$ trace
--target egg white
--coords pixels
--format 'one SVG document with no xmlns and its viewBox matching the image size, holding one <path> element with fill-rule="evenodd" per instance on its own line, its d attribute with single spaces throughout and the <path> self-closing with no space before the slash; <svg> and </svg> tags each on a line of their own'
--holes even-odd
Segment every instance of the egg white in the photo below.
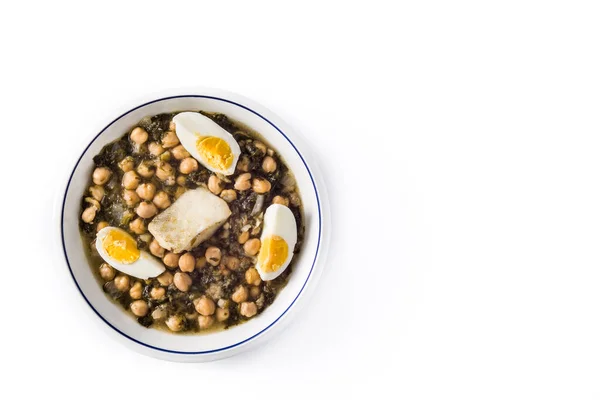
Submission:
<svg viewBox="0 0 600 400">
<path fill-rule="evenodd" d="M 266 210 L 263 221 L 263 228 L 261 236 L 261 242 L 271 235 L 276 235 L 282 238 L 288 244 L 288 255 L 285 261 L 278 270 L 271 272 L 264 271 L 257 259 L 256 268 L 262 280 L 265 281 L 273 280 L 282 273 L 283 273 L 290 263 L 293 257 L 294 248 L 297 241 L 297 232 L 296 221 L 293 214 L 289 208 L 280 204 L 272 204 Z"/>
<path fill-rule="evenodd" d="M 241 152 L 239 145 L 232 135 L 209 118 L 197 112 L 183 112 L 178 114 L 173 118 L 176 128 L 176 134 L 181 144 L 195 159 L 212 172 L 219 173 L 226 175 L 232 175 L 235 171 L 236 166 Z M 233 158 L 232 164 L 226 169 L 217 169 L 208 164 L 198 151 L 196 145 L 197 141 L 199 137 L 217 137 L 224 140 L 230 147 Z"/>
<path fill-rule="evenodd" d="M 102 244 L 103 241 L 111 231 L 119 231 L 129 236 L 132 236 L 123 230 L 118 228 L 109 226 L 102 229 L 97 233 L 96 242 L 96 249 L 103 260 L 114 268 L 128 275 L 141 279 L 146 279 L 158 276 L 165 271 L 165 266 L 159 261 L 147 252 L 140 250 L 140 255 L 137 260 L 130 264 L 125 264 L 114 259 L 107 253 Z"/>
</svg>

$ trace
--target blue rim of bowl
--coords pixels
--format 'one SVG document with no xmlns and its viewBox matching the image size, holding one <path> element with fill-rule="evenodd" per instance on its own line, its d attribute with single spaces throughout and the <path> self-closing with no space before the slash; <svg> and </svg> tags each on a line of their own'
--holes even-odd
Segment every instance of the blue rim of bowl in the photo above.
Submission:
<svg viewBox="0 0 600 400">
<path fill-rule="evenodd" d="M 63 198 L 61 210 L 61 239 L 64 256 L 72 278 L 78 290 L 87 303 L 97 316 L 116 332 L 128 339 L 138 344 L 151 349 L 169 353 L 189 355 L 208 354 L 215 353 L 237 347 L 254 339 L 264 333 L 278 322 L 290 309 L 295 303 L 304 289 L 312 274 L 319 252 L 321 237 L 321 204 L 319 198 L 318 190 L 311 172 L 303 156 L 294 144 L 283 131 L 268 119 L 250 108 L 236 102 L 218 97 L 206 95 L 178 95 L 176 96 L 170 96 L 147 102 L 128 111 L 116 118 L 97 134 L 86 147 L 78 159 L 69 177 Z M 317 245 L 314 258 L 308 275 L 300 290 L 288 307 L 284 310 L 282 314 L 266 327 L 257 333 L 237 343 L 221 348 L 210 350 L 194 352 L 189 352 L 165 349 L 147 344 L 136 339 L 126 334 L 114 326 L 103 317 L 93 306 L 83 292 L 75 277 L 69 261 L 65 244 L 64 231 L 64 222 L 66 199 L 69 188 L 74 174 L 82 158 L 91 146 L 102 133 L 118 120 L 130 113 L 138 109 L 157 102 L 178 98 L 188 98 L 186 97 L 200 98 L 204 98 L 221 101 L 235 105 L 249 111 L 264 120 L 278 131 L 290 144 L 294 149 L 302 161 L 308 173 L 316 195 L 318 215 L 318 232 Z"/>
</svg>

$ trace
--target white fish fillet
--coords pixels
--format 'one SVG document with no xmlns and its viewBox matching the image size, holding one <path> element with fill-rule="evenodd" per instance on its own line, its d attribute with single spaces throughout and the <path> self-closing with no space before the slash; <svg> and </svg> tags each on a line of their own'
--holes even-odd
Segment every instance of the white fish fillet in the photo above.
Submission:
<svg viewBox="0 0 600 400">
<path fill-rule="evenodd" d="M 228 204 L 222 199 L 205 188 L 201 187 L 193 190 L 189 190 L 183 194 L 170 206 L 151 221 L 148 228 L 151 233 L 162 247 L 170 251 L 177 253 L 192 249 L 213 235 L 225 222 L 231 214 Z"/>
</svg>

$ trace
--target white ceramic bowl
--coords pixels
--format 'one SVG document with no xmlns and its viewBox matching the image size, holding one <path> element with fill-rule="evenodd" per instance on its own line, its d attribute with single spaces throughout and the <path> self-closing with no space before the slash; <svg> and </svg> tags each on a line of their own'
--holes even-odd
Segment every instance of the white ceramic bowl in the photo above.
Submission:
<svg viewBox="0 0 600 400">
<path fill-rule="evenodd" d="M 71 275 L 77 288 L 95 316 L 112 336 L 136 351 L 159 358 L 175 361 L 206 361 L 228 357 L 262 342 L 289 321 L 292 314 L 298 311 L 299 305 L 314 288 L 323 267 L 328 235 L 328 203 L 322 179 L 303 141 L 279 118 L 267 109 L 241 96 L 218 90 L 203 89 L 192 94 L 184 93 L 172 93 L 156 98 L 149 99 L 141 104 L 124 112 L 93 137 L 79 158 L 68 179 L 59 210 L 60 231 L 67 270 Z M 84 244 L 79 233 L 80 199 L 86 188 L 93 166 L 93 158 L 103 146 L 121 136 L 145 116 L 184 110 L 200 110 L 223 113 L 261 133 L 274 149 L 282 156 L 294 173 L 298 183 L 304 207 L 306 229 L 305 240 L 288 283 L 275 300 L 263 313 L 245 323 L 223 331 L 201 335 L 178 335 L 140 326 L 134 319 L 107 297 L 93 275 L 84 251 Z"/>
</svg>

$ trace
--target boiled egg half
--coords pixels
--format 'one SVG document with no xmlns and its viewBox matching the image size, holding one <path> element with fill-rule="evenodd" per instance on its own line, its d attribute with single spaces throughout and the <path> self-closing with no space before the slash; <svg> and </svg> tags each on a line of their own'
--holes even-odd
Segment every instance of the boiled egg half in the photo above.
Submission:
<svg viewBox="0 0 600 400">
<path fill-rule="evenodd" d="M 146 279 L 160 275 L 166 269 L 162 262 L 161 262 L 145 251 L 139 250 L 135 239 L 124 230 L 114 227 L 109 226 L 102 229 L 97 233 L 96 242 L 96 247 L 98 252 L 102 259 L 114 268 L 128 275 L 141 279 Z"/>
<path fill-rule="evenodd" d="M 236 166 L 241 152 L 239 145 L 232 135 L 209 118 L 197 112 L 182 112 L 173 118 L 176 128 L 176 134 L 184 148 L 198 161 L 205 167 L 213 172 L 225 175 L 232 175 L 235 171 Z"/>
<path fill-rule="evenodd" d="M 256 268 L 262 280 L 265 281 L 273 280 L 283 272 L 291 262 L 294 250 L 297 240 L 297 232 L 296 221 L 293 214 L 289 208 L 283 205 L 277 204 L 272 204 L 266 210 L 263 222 L 263 228 L 261 236 L 261 247 L 257 257 Z"/>
</svg>

